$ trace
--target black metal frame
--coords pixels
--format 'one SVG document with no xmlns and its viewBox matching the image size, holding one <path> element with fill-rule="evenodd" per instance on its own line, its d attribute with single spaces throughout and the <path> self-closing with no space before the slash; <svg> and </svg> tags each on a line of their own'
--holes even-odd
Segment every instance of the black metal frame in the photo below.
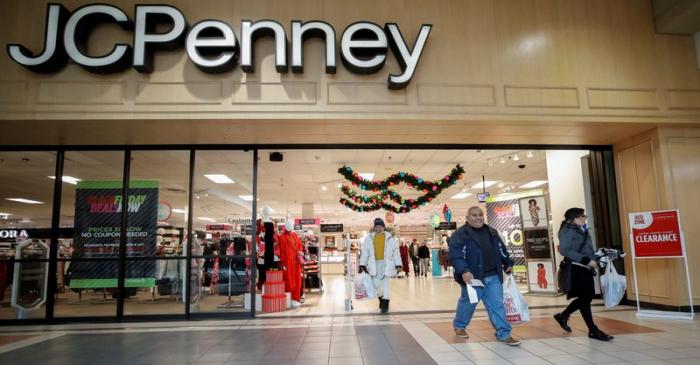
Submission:
<svg viewBox="0 0 700 365">
<path fill-rule="evenodd" d="M 120 145 L 36 146 L 0 146 L 0 151 L 7 152 L 40 151 L 57 151 L 53 200 L 50 255 L 48 260 L 38 260 L 49 262 L 49 282 L 46 306 L 46 315 L 44 319 L 22 320 L 0 320 L 0 325 L 33 324 L 41 323 L 118 322 L 165 320 L 190 320 L 223 318 L 230 319 L 255 317 L 255 284 L 257 255 L 256 244 L 257 229 L 258 163 L 260 150 L 298 150 L 315 149 L 322 150 L 345 149 L 362 149 L 375 150 L 386 149 L 407 150 L 503 150 L 507 149 L 524 150 L 590 150 L 594 157 L 596 180 L 596 189 L 602 188 L 606 196 L 604 201 L 608 203 L 607 209 L 602 201 L 597 201 L 610 218 L 617 215 L 617 194 L 614 188 L 614 168 L 611 164 L 612 146 L 606 145 L 551 145 L 507 144 L 314 144 L 277 144 L 229 145 L 216 144 L 212 145 Z M 57 258 L 63 171 L 66 151 L 115 151 L 124 153 L 123 179 L 122 192 L 123 200 L 119 258 L 109 258 L 119 261 L 117 310 L 114 316 L 83 317 L 55 317 L 54 310 L 56 287 L 56 274 Z M 126 251 L 126 228 L 128 224 L 128 188 L 131 163 L 131 152 L 136 151 L 157 151 L 160 150 L 187 150 L 190 154 L 189 164 L 187 246 L 186 258 L 187 294 L 184 302 L 186 310 L 181 314 L 124 315 Z M 193 193 L 196 162 L 196 151 L 253 151 L 253 190 L 252 213 L 253 229 L 252 238 L 250 293 L 251 297 L 251 312 L 203 313 L 190 313 L 190 305 L 189 280 L 191 268 L 193 234 Z M 613 224 L 619 226 L 619 220 Z M 605 236 L 612 238 L 609 232 Z M 184 258 L 172 258 L 180 261 Z"/>
</svg>

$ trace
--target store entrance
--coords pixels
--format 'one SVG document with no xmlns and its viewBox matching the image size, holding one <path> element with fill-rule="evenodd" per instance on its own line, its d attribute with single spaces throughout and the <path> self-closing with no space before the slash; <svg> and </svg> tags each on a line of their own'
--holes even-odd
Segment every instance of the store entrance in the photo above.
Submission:
<svg viewBox="0 0 700 365">
<path fill-rule="evenodd" d="M 488 224 L 498 231 L 515 262 L 514 277 L 520 290 L 527 295 L 529 306 L 557 306 L 568 301 L 558 293 L 555 281 L 556 268 L 560 257 L 555 237 L 565 210 L 575 206 L 585 208 L 591 218 L 588 223 L 596 245 L 610 245 L 608 227 L 598 227 L 596 215 L 609 216 L 611 209 L 600 202 L 602 196 L 608 197 L 604 182 L 600 184 L 594 177 L 604 179 L 593 160 L 600 158 L 600 152 L 585 150 L 470 149 L 466 150 L 335 149 L 301 150 L 260 150 L 258 164 L 258 215 L 273 222 L 277 234 L 291 230 L 302 242 L 302 294 L 299 305 L 294 305 L 285 311 L 266 315 L 325 315 L 345 313 L 379 313 L 378 302 L 374 300 L 353 300 L 350 311 L 351 285 L 360 257 L 360 248 L 368 235 L 376 218 L 381 218 L 401 247 L 402 269 L 390 282 L 392 312 L 452 311 L 460 292 L 447 256 L 448 243 L 453 232 L 464 224 L 467 209 L 476 206 L 482 209 Z"/>
</svg>

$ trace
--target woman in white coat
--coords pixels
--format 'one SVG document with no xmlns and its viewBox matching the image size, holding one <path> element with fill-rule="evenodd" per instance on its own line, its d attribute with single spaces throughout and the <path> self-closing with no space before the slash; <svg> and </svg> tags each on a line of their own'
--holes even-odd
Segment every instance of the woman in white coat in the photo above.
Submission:
<svg viewBox="0 0 700 365">
<path fill-rule="evenodd" d="M 364 240 L 361 249 L 359 272 L 364 272 L 368 274 L 372 277 L 374 285 L 379 301 L 379 306 L 382 313 L 387 313 L 389 308 L 390 292 L 389 279 L 397 275 L 398 271 L 402 270 L 402 263 L 398 245 L 396 240 L 390 233 L 385 231 L 385 222 L 380 218 L 375 218 L 373 230 Z"/>
</svg>

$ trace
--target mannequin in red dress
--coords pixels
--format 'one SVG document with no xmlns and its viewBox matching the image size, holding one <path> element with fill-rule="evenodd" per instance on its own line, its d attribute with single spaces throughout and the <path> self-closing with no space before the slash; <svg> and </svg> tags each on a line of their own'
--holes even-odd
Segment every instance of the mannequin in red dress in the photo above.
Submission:
<svg viewBox="0 0 700 365">
<path fill-rule="evenodd" d="M 292 301 L 292 307 L 297 307 L 301 305 L 300 300 L 302 280 L 302 264 L 300 258 L 303 253 L 303 248 L 300 238 L 292 231 L 283 226 L 279 237 L 280 255 L 280 265 L 283 269 L 283 276 L 285 283 L 285 291 L 290 292 Z"/>
<path fill-rule="evenodd" d="M 409 273 L 409 254 L 408 247 L 404 241 L 402 241 L 400 246 L 399 248 L 401 260 L 402 260 L 403 270 L 408 277 Z"/>
</svg>

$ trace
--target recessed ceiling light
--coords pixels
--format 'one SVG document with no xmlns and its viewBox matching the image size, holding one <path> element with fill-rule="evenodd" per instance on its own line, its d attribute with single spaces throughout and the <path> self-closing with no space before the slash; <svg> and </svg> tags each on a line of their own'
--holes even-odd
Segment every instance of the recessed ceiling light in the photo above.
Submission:
<svg viewBox="0 0 700 365">
<path fill-rule="evenodd" d="M 500 163 L 503 164 L 505 164 L 506 160 L 505 162 L 505 158 L 501 157 L 500 159 Z"/>
<path fill-rule="evenodd" d="M 374 173 L 359 173 L 358 175 L 364 179 L 368 180 L 372 180 L 375 175 Z"/>
<path fill-rule="evenodd" d="M 80 181 L 82 181 L 82 179 L 80 179 L 70 176 L 64 176 L 66 175 L 62 176 L 62 181 L 70 184 L 75 185 Z M 57 178 L 54 176 L 47 176 L 51 179 L 55 180 Z"/>
<path fill-rule="evenodd" d="M 322 185 L 321 188 L 322 191 L 327 191 L 327 187 L 324 185 Z"/>
<path fill-rule="evenodd" d="M 212 222 L 216 222 L 216 220 L 212 218 L 206 217 L 200 217 L 197 219 L 204 221 Z"/>
<path fill-rule="evenodd" d="M 218 184 L 233 184 L 236 182 L 227 176 L 223 174 L 205 174 L 204 176 L 214 182 Z"/>
<path fill-rule="evenodd" d="M 544 185 L 548 183 L 548 181 L 544 180 L 536 180 L 532 181 L 520 186 L 520 188 L 534 188 L 539 186 Z"/>
<path fill-rule="evenodd" d="M 516 161 L 520 160 L 520 158 L 518 154 L 516 153 L 515 155 L 514 153 L 513 160 Z"/>
<path fill-rule="evenodd" d="M 342 188 L 342 183 L 338 183 L 337 186 L 337 188 Z"/>
<path fill-rule="evenodd" d="M 451 199 L 463 199 L 473 194 L 469 193 L 461 192 L 457 194 L 456 194 L 451 197 Z"/>
<path fill-rule="evenodd" d="M 171 210 L 173 211 L 171 212 L 178 213 L 187 213 L 187 211 L 183 209 L 176 208 Z"/>
<path fill-rule="evenodd" d="M 253 200 L 253 196 L 251 195 L 239 195 L 239 199 L 240 198 L 245 201 L 251 201 Z"/>
<path fill-rule="evenodd" d="M 28 199 L 20 198 L 6 198 L 6 200 L 18 202 L 28 204 L 45 204 L 42 202 Z"/>
<path fill-rule="evenodd" d="M 483 182 L 479 182 L 475 184 L 470 188 L 475 189 L 487 188 L 493 185 L 498 183 L 498 181 L 491 181 L 487 180 Z"/>
<path fill-rule="evenodd" d="M 525 155 L 529 158 L 535 157 L 534 156 L 534 155 L 532 151 L 528 151 L 527 155 Z"/>
</svg>

